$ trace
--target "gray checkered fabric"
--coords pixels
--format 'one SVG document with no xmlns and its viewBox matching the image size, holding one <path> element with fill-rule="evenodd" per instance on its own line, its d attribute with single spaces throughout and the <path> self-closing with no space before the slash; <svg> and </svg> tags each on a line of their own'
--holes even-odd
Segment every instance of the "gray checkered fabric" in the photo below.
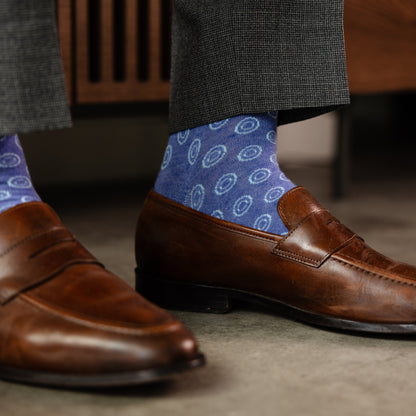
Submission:
<svg viewBox="0 0 416 416">
<path fill-rule="evenodd" d="M 279 124 L 301 120 L 333 109 L 349 102 L 345 63 L 342 20 L 343 0 L 174 0 L 170 126 L 170 133 L 241 114 L 279 110 Z M 54 0 L 0 0 L 0 135 L 70 126 L 70 117 L 67 103 L 55 23 Z"/>
<path fill-rule="evenodd" d="M 334 109 L 349 102 L 349 94 L 346 74 L 343 29 L 343 0 L 174 0 L 170 120 L 170 133 L 217 121 L 231 116 L 279 110 L 279 124 L 302 120 Z"/>
<path fill-rule="evenodd" d="M 0 135 L 66 127 L 71 124 L 65 89 L 60 52 L 55 22 L 55 5 L 54 0 L 0 0 Z"/>
</svg>

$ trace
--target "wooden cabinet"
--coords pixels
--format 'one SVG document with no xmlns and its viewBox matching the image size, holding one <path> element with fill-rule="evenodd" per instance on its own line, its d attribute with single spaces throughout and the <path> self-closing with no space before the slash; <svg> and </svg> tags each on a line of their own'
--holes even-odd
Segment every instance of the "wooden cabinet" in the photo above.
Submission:
<svg viewBox="0 0 416 416">
<path fill-rule="evenodd" d="M 416 0 L 345 0 L 345 36 L 349 82 L 351 94 L 362 93 L 383 92 L 416 89 Z"/>
<path fill-rule="evenodd" d="M 58 25 L 69 97 L 72 104 L 80 104 L 168 100 L 169 96 L 170 0 L 57 0 Z"/>
<path fill-rule="evenodd" d="M 169 41 L 171 0 L 57 0 L 58 20 L 64 65 L 70 99 L 74 104 L 169 100 Z M 352 93 L 416 89 L 416 0 L 345 0 L 345 32 L 349 80 Z"/>
</svg>

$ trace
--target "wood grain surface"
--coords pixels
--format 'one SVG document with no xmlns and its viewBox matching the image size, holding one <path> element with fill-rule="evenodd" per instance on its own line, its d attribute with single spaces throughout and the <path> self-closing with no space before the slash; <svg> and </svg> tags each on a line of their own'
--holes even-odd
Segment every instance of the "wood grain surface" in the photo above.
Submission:
<svg viewBox="0 0 416 416">
<path fill-rule="evenodd" d="M 344 14 L 347 63 L 350 89 L 351 93 L 360 93 L 381 92 L 405 90 L 416 90 L 416 0 L 345 0 L 345 10 Z"/>
</svg>

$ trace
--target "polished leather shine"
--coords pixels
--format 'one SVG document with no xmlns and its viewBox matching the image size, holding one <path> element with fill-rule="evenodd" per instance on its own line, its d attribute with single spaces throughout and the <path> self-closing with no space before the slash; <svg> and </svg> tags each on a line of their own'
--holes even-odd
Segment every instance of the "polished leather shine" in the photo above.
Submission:
<svg viewBox="0 0 416 416">
<path fill-rule="evenodd" d="M 283 308 L 295 318 L 309 323 L 344 329 L 377 332 L 416 332 L 416 268 L 387 258 L 366 245 L 362 239 L 338 221 L 302 187 L 296 187 L 284 195 L 279 202 L 278 211 L 289 231 L 286 236 L 278 236 L 214 218 L 174 202 L 152 191 L 148 196 L 139 219 L 136 238 L 137 282 L 145 296 L 168 306 L 213 311 L 226 311 L 232 301 L 241 299 Z M 198 308 L 198 303 L 187 298 L 194 296 L 205 306 Z"/>
<path fill-rule="evenodd" d="M 0 214 L 0 377 L 33 383 L 66 386 L 111 386 L 121 384 L 134 384 L 151 380 L 176 369 L 185 369 L 202 363 L 194 338 L 179 322 L 168 313 L 144 299 L 119 278 L 105 269 L 74 237 L 63 225 L 51 208 L 42 202 L 30 202 L 12 208 Z"/>
</svg>

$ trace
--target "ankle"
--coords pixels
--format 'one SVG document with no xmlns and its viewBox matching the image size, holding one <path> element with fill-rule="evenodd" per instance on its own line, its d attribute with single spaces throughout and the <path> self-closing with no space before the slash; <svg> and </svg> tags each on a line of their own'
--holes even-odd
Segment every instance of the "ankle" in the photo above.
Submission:
<svg viewBox="0 0 416 416">
<path fill-rule="evenodd" d="M 41 201 L 32 185 L 22 148 L 17 135 L 9 135 L 0 137 L 0 213 L 16 205 L 32 201 Z"/>
</svg>

